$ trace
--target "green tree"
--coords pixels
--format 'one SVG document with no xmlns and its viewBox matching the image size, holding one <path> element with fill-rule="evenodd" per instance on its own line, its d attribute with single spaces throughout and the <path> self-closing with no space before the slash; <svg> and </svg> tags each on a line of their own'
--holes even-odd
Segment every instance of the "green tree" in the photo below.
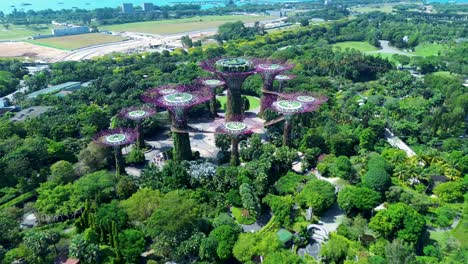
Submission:
<svg viewBox="0 0 468 264">
<path fill-rule="evenodd" d="M 333 234 L 331 234 L 329 240 L 323 246 L 320 252 L 320 256 L 321 255 L 324 260 L 325 258 L 326 263 L 342 263 L 345 259 L 346 258 L 349 246 L 349 240 L 344 237 L 339 235 Z"/>
<path fill-rule="evenodd" d="M 69 249 L 69 257 L 73 257 L 78 259 L 85 264 L 92 264 L 100 262 L 101 253 L 100 249 L 98 245 L 91 242 L 86 239 L 83 234 L 78 234 L 73 237 L 70 244 Z"/>
<path fill-rule="evenodd" d="M 302 264 L 306 263 L 300 256 L 290 252 L 291 251 L 285 250 L 280 250 L 280 251 L 269 254 L 265 256 L 263 263 L 266 264 L 286 263 L 291 264 Z"/>
<path fill-rule="evenodd" d="M 250 214 L 254 217 L 255 217 L 260 210 L 260 204 L 258 198 L 255 193 L 254 189 L 248 183 L 244 183 L 240 186 L 239 190 L 241 197 L 243 207 L 248 210 Z"/>
<path fill-rule="evenodd" d="M 154 242 L 153 247 L 158 255 L 164 257 L 168 257 L 175 253 L 173 249 L 183 241 L 189 239 L 193 234 L 199 230 L 199 223 L 201 220 L 199 214 L 199 207 L 196 201 L 187 197 L 188 193 L 180 191 L 174 191 L 168 193 L 161 199 L 159 207 L 151 216 L 148 220 L 146 226 L 146 233 L 153 238 Z"/>
<path fill-rule="evenodd" d="M 310 181 L 305 185 L 303 189 L 297 196 L 297 201 L 300 206 L 304 208 L 306 207 L 310 207 L 314 210 L 314 214 L 319 214 L 327 209 L 332 205 L 335 200 L 335 189 L 333 185 L 325 181 L 315 179 Z"/>
<path fill-rule="evenodd" d="M 425 218 L 410 206 L 402 203 L 395 203 L 397 204 L 392 204 L 385 210 L 380 211 L 370 220 L 369 227 L 383 237 L 389 240 L 397 238 L 410 243 L 416 243 L 423 233 L 425 226 Z"/>
<path fill-rule="evenodd" d="M 232 255 L 232 250 L 240 232 L 240 229 L 231 225 L 222 225 L 212 230 L 209 236 L 210 238 L 214 238 L 217 242 L 216 252 L 218 257 L 221 261 L 225 261 L 229 259 Z"/>
<path fill-rule="evenodd" d="M 134 229 L 127 229 L 118 234 L 118 241 L 119 249 L 126 263 L 138 263 L 141 253 L 143 253 L 145 249 L 145 241 L 143 233 L 141 231 Z"/>
<path fill-rule="evenodd" d="M 364 213 L 368 214 L 373 208 L 379 204 L 381 196 L 380 193 L 368 188 L 362 187 L 356 187 L 351 185 L 347 186 L 338 193 L 338 199 L 337 199 L 339 207 L 345 211 L 348 215 L 354 213 Z"/>
<path fill-rule="evenodd" d="M 367 173 L 363 176 L 362 181 L 364 185 L 372 189 L 382 193 L 386 191 L 391 185 L 391 180 L 390 176 L 385 169 L 384 169 L 380 167 L 373 167 L 369 169 Z"/>
<path fill-rule="evenodd" d="M 433 191 L 442 201 L 452 203 L 450 202 L 455 202 L 461 200 L 466 191 L 466 187 L 463 181 L 456 181 L 454 182 L 448 182 L 440 184 L 435 187 Z"/>
<path fill-rule="evenodd" d="M 399 239 L 395 239 L 385 247 L 385 252 L 386 258 L 389 264 L 408 264 L 415 263 L 416 258 L 415 257 L 414 250 L 413 246 Z"/>
<path fill-rule="evenodd" d="M 131 221 L 140 221 L 140 222 L 144 221 L 152 215 L 154 211 L 158 208 L 162 195 L 159 190 L 153 190 L 147 187 L 140 189 L 136 192 L 129 198 L 127 200 L 121 201 L 121 204 L 127 213 Z"/>
<path fill-rule="evenodd" d="M 0 210 L 0 234 L 2 234 L 0 237 L 0 244 L 5 247 L 10 247 L 18 242 L 21 236 L 20 235 L 20 231 L 19 224 L 14 217 L 14 216 L 8 213 L 4 210 Z"/>
<path fill-rule="evenodd" d="M 53 164 L 50 168 L 51 173 L 48 179 L 50 181 L 56 184 L 64 184 L 68 183 L 72 181 L 76 178 L 76 175 L 73 166 L 70 162 L 61 160 Z"/>
<path fill-rule="evenodd" d="M 53 231 L 35 231 L 26 233 L 25 237 L 24 237 L 23 241 L 26 247 L 30 250 L 31 254 L 28 258 L 34 263 L 47 263 L 55 257 L 51 254 L 53 253 L 57 254 L 57 250 L 55 246 L 60 240 L 60 236 L 57 232 Z"/>
</svg>

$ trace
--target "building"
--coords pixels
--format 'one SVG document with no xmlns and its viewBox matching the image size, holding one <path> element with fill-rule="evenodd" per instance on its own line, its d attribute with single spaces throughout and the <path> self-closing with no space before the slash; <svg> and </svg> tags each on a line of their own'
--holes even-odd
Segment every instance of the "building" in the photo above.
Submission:
<svg viewBox="0 0 468 264">
<path fill-rule="evenodd" d="M 64 36 L 72 35 L 89 33 L 90 32 L 90 28 L 86 26 L 76 26 L 74 27 L 69 27 L 65 28 L 53 29 L 52 32 L 53 36 L 57 37 Z"/>
<path fill-rule="evenodd" d="M 122 13 L 132 13 L 134 12 L 133 5 L 134 4 L 128 3 L 122 3 L 121 10 L 122 8 Z"/>
<path fill-rule="evenodd" d="M 81 88 L 81 83 L 79 82 L 68 82 L 66 83 L 65 83 L 49 87 L 34 92 L 27 95 L 27 98 L 30 99 L 36 98 L 37 96 L 45 94 L 50 94 L 57 93 L 61 91 L 70 91 L 72 92 L 77 90 Z"/>
<path fill-rule="evenodd" d="M 149 12 L 154 10 L 154 4 L 152 3 L 143 3 L 142 6 L 143 11 L 145 12 Z"/>
</svg>

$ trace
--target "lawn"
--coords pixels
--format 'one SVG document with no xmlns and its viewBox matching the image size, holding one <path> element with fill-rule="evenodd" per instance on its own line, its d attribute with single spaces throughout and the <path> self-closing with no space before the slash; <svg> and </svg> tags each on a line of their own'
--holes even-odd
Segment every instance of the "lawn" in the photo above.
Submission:
<svg viewBox="0 0 468 264">
<path fill-rule="evenodd" d="M 227 16 L 208 16 L 179 19 L 153 21 L 129 23 L 105 26 L 99 28 L 105 30 L 138 32 L 156 34 L 171 34 L 204 29 L 216 28 L 221 25 L 228 22 L 242 21 L 245 22 L 253 22 L 263 20 L 273 19 L 276 17 L 267 16 L 237 15 L 231 15 Z"/>
<path fill-rule="evenodd" d="M 353 49 L 357 50 L 361 52 L 365 52 L 378 50 L 378 48 L 372 45 L 367 42 L 353 41 L 348 41 L 344 42 L 340 42 L 335 44 L 333 44 L 333 48 L 340 48 L 343 50 L 347 49 L 345 48 Z"/>
<path fill-rule="evenodd" d="M 349 9 L 352 11 L 362 13 L 379 12 L 388 13 L 392 13 L 393 11 L 393 5 L 389 4 L 385 4 L 383 5 L 366 6 L 358 7 L 353 7 Z"/>
<path fill-rule="evenodd" d="M 66 50 L 72 50 L 95 45 L 108 43 L 121 41 L 126 39 L 122 37 L 107 34 L 93 33 L 88 34 L 82 34 L 69 36 L 50 38 L 34 40 L 30 41 L 31 43 L 48 47 L 56 48 Z"/>
<path fill-rule="evenodd" d="M 424 43 L 417 45 L 413 54 L 420 56 L 437 56 L 439 52 L 445 49 L 445 45 L 439 44 L 427 43 Z"/>
<path fill-rule="evenodd" d="M 31 26 L 27 27 L 23 25 L 10 25 L 9 29 L 8 30 L 3 27 L 1 27 L 0 32 L 0 40 L 21 40 L 26 39 L 35 35 L 42 34 L 51 34 L 51 27 L 48 25 L 39 25 Z"/>
<path fill-rule="evenodd" d="M 250 216 L 246 217 L 242 215 L 242 210 L 239 208 L 233 206 L 231 209 L 232 214 L 237 221 L 241 224 L 249 225 L 255 223 L 256 219 Z"/>
<path fill-rule="evenodd" d="M 250 110 L 255 109 L 259 107 L 260 107 L 260 102 L 259 98 L 251 96 L 245 96 L 248 98 L 250 105 Z M 221 105 L 221 109 L 224 110 L 225 110 L 224 106 L 226 105 L 227 101 L 227 97 L 225 96 L 217 96 L 217 100 L 220 101 Z"/>
</svg>

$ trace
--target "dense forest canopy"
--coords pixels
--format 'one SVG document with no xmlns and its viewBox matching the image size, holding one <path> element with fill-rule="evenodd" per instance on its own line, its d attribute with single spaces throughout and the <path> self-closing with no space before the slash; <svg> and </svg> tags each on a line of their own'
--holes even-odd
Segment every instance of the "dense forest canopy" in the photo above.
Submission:
<svg viewBox="0 0 468 264">
<path fill-rule="evenodd" d="M 89 86 L 64 97 L 49 94 L 28 100 L 20 92 L 13 100 L 22 107 L 49 106 L 49 110 L 42 115 L 19 122 L 10 121 L 13 112 L 0 117 L 0 256 L 2 263 L 51 263 L 55 260 L 69 257 L 78 258 L 83 263 L 164 263 L 171 260 L 180 263 L 198 263 L 259 262 L 261 257 L 265 263 L 318 263 L 312 256 L 301 257 L 299 253 L 309 245 L 321 244 L 318 254 L 321 263 L 466 263 L 468 249 L 466 243 L 468 164 L 468 145 L 466 138 L 468 107 L 468 87 L 463 85 L 467 73 L 468 43 L 454 41 L 467 35 L 466 23 L 408 19 L 400 14 L 372 13 L 319 25 L 305 25 L 291 29 L 267 32 L 258 27 L 247 28 L 240 22 L 221 25 L 216 43 L 168 52 L 132 54 L 114 54 L 91 60 L 55 63 L 42 72 L 24 77 L 28 73 L 20 60 L 0 60 L 0 93 L 9 93 L 22 79 L 32 92 L 48 85 L 70 81 L 91 82 Z M 95 143 L 93 135 L 110 127 L 133 127 L 133 122 L 117 117 L 122 108 L 142 105 L 141 94 L 149 88 L 173 83 L 190 84 L 198 77 L 210 75 L 199 67 L 200 60 L 237 56 L 288 60 L 296 66 L 290 71 L 297 77 L 284 84 L 284 92 L 305 92 L 328 97 L 328 101 L 315 111 L 291 117 L 292 139 L 290 147 L 282 144 L 283 121 L 267 127 L 264 137 L 257 134 L 241 138 L 239 155 L 243 165 L 231 166 L 225 163 L 231 140 L 225 135 L 216 136 L 215 142 L 220 154 L 215 158 L 200 158 L 201 153 L 194 153 L 194 159 L 189 161 L 168 160 L 163 167 L 147 164 L 143 150 L 132 147 L 125 157 L 127 165 L 141 169 L 140 177 L 115 173 L 115 150 Z M 355 49 L 333 48 L 334 43 L 346 41 L 363 41 L 375 45 L 386 39 L 395 47 L 410 49 L 421 43 L 441 43 L 450 47 L 436 56 L 410 58 L 402 65 L 417 68 L 423 75 L 416 76 L 389 59 L 360 52 Z M 157 107 L 158 114 L 141 122 L 144 137 L 158 142 L 157 137 L 168 133 L 170 121 L 167 111 Z M 256 74 L 245 80 L 242 94 L 258 97 L 262 94 L 262 78 Z M 407 143 L 416 153 L 412 156 L 388 143 L 389 131 Z M 40 226 L 20 230 L 22 214 L 32 212 L 39 216 Z M 336 210 L 342 213 L 332 232 L 323 232 L 325 215 Z M 208 117 L 209 105 L 203 103 L 187 112 L 190 119 Z M 268 121 L 278 119 L 277 113 L 266 111 L 261 117 Z M 290 244 L 281 240 L 279 234 L 291 235 Z M 254 222 L 262 227 L 255 232 L 247 231 Z M 302 168 L 293 172 L 299 160 Z M 405 56 L 397 57 L 398 62 L 405 61 Z M 61 13 L 45 11 L 43 15 Z M 150 255 L 142 260 L 143 251 Z"/>
</svg>

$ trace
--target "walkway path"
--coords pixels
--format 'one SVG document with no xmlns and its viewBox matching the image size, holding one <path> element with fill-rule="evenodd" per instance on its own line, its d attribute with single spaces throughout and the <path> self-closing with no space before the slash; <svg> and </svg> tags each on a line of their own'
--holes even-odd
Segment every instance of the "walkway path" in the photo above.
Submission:
<svg viewBox="0 0 468 264">
<path fill-rule="evenodd" d="M 403 150 L 407 155 L 409 157 L 416 156 L 416 153 L 404 142 L 399 138 L 392 133 L 388 128 L 385 128 L 385 138 L 389 144 L 393 147 Z"/>
</svg>

